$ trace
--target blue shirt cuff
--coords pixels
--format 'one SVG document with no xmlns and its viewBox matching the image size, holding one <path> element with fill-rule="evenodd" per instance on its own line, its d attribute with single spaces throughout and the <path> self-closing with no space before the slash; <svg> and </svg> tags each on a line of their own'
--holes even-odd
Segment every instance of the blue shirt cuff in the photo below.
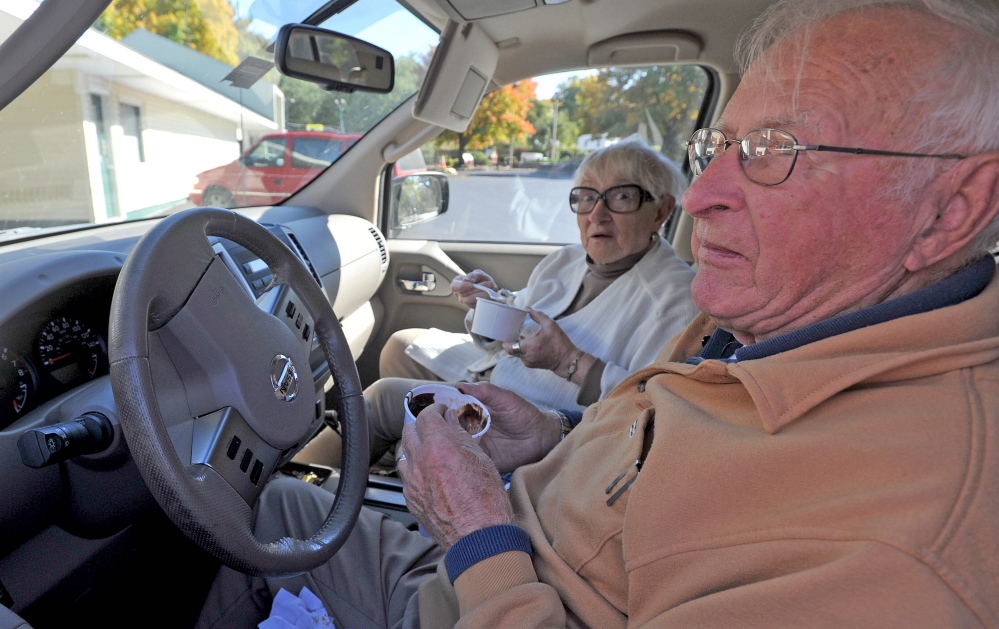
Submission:
<svg viewBox="0 0 999 629">
<path fill-rule="evenodd" d="M 583 412 L 572 410 L 559 409 L 559 412 L 563 413 L 566 417 L 571 423 L 574 428 L 581 422 L 583 416 Z"/>
<path fill-rule="evenodd" d="M 533 556 L 532 547 L 527 533 L 519 527 L 511 524 L 503 524 L 477 530 L 458 540 L 445 555 L 445 564 L 451 584 L 466 570 L 474 564 L 493 556 L 510 551 L 521 551 Z"/>
</svg>

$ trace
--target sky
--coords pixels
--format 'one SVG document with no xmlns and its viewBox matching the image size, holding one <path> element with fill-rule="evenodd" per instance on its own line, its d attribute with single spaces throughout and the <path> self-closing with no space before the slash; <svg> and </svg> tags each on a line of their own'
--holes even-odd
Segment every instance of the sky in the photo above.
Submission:
<svg viewBox="0 0 999 629">
<path fill-rule="evenodd" d="M 536 91 L 537 98 L 544 100 L 552 98 L 555 90 L 561 83 L 573 77 L 596 73 L 592 70 L 582 70 L 580 71 L 573 71 L 556 73 L 535 78 L 538 84 Z"/>
<path fill-rule="evenodd" d="M 393 0 L 364 0 L 353 5 L 324 23 L 323 27 L 360 38 L 387 49 L 395 56 L 413 53 L 424 54 L 437 42 L 439 36 Z M 323 4 L 322 0 L 297 0 L 292 2 L 273 0 L 239 0 L 237 10 L 242 15 L 250 14 L 254 19 L 250 29 L 269 39 L 275 37 L 278 25 L 301 21 Z"/>
<path fill-rule="evenodd" d="M 393 0 L 362 0 L 336 16 L 322 26 L 360 38 L 387 49 L 395 56 L 410 54 L 424 54 L 437 43 L 438 36 Z M 277 34 L 275 25 L 300 21 L 322 4 L 322 0 L 296 0 L 291 2 L 278 0 L 230 0 L 242 15 L 249 14 L 256 18 L 251 28 L 267 38 L 272 38 Z M 539 99 L 550 99 L 558 85 L 571 77 L 583 75 L 594 72 L 585 70 L 552 74 L 536 78 L 538 85 L 536 94 Z"/>
</svg>

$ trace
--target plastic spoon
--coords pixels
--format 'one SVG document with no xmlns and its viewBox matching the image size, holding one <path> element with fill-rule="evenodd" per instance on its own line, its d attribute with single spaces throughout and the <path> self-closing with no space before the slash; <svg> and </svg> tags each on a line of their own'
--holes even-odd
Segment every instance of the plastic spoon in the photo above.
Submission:
<svg viewBox="0 0 999 629">
<path fill-rule="evenodd" d="M 478 289 L 484 292 L 488 295 L 490 299 L 494 301 L 505 302 L 505 297 L 501 293 L 490 288 L 482 284 L 472 283 L 473 287 Z"/>
</svg>

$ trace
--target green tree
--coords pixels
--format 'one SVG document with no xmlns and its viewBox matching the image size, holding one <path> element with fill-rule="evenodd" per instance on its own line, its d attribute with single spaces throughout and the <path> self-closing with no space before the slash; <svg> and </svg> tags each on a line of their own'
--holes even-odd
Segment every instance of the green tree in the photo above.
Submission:
<svg viewBox="0 0 999 629">
<path fill-rule="evenodd" d="M 250 30 L 250 24 L 254 19 L 247 17 L 245 18 L 236 18 L 234 21 L 238 34 L 237 49 L 237 54 L 240 60 L 252 55 L 259 57 L 267 57 L 268 55 L 265 50 L 270 44 L 268 39 Z M 276 75 L 273 82 L 277 82 Z"/>
<path fill-rule="evenodd" d="M 231 5 L 225 0 L 115 0 L 98 19 L 98 26 L 107 34 L 116 39 L 122 39 L 137 28 L 143 28 L 231 65 L 238 65 L 238 34 Z"/>
<path fill-rule="evenodd" d="M 341 131 L 341 114 L 343 123 L 342 132 L 347 133 L 365 133 L 417 90 L 423 69 L 419 59 L 410 55 L 395 58 L 396 70 L 395 83 L 392 92 L 385 94 L 362 92 L 347 93 L 324 90 L 313 83 L 282 76 L 278 85 L 285 95 L 287 111 L 287 120 L 290 125 L 322 124 L 327 130 Z"/>
<path fill-rule="evenodd" d="M 482 100 L 465 132 L 460 134 L 448 130 L 437 137 L 438 146 L 457 145 L 459 153 L 463 153 L 468 149 L 484 149 L 500 144 L 515 145 L 522 144 L 536 131 L 528 116 L 536 100 L 535 93 L 537 85 L 535 81 L 529 79 L 503 87 L 488 94 Z"/>
<path fill-rule="evenodd" d="M 531 110 L 528 115 L 528 119 L 537 131 L 528 139 L 533 150 L 547 154 L 551 151 L 552 122 L 554 111 L 554 105 L 552 100 L 535 100 Z M 559 151 L 570 151 L 576 147 L 579 133 L 579 127 L 564 106 L 560 97 L 557 130 Z"/>
<path fill-rule="evenodd" d="M 676 161 L 683 160 L 684 145 L 695 122 L 707 87 L 707 78 L 703 70 L 695 66 L 678 65 L 604 69 L 593 75 L 574 78 L 560 86 L 564 99 L 563 109 L 578 123 L 580 133 L 607 133 L 612 136 L 624 137 L 637 132 L 642 125 L 650 137 L 654 136 L 653 125 L 662 138 L 660 151 Z"/>
</svg>

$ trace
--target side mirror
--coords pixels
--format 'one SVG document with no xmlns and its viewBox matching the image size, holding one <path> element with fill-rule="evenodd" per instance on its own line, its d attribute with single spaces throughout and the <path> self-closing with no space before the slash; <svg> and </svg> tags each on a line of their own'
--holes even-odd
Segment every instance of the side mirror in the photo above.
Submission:
<svg viewBox="0 0 999 629">
<path fill-rule="evenodd" d="M 275 62 L 279 71 L 288 76 L 319 84 L 324 89 L 351 93 L 356 90 L 384 93 L 390 92 L 394 85 L 394 58 L 388 51 L 356 38 L 319 28 L 300 24 L 287 24 L 280 29 L 275 45 Z"/>
<path fill-rule="evenodd" d="M 393 179 L 390 192 L 389 223 L 389 238 L 396 237 L 403 230 L 414 225 L 433 219 L 447 211 L 449 196 L 448 178 L 445 174 L 437 172 L 422 172 Z"/>
</svg>

